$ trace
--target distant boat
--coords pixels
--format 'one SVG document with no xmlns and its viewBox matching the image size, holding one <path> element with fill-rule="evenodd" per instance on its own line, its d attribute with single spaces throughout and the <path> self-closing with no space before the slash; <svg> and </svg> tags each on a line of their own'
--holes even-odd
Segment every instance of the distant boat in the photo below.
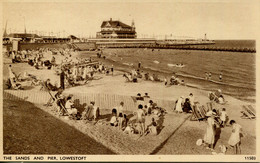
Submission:
<svg viewBox="0 0 260 163">
<path fill-rule="evenodd" d="M 170 67 L 174 67 L 181 68 L 185 67 L 185 65 L 181 64 L 166 64 Z"/>
<path fill-rule="evenodd" d="M 153 60 L 154 63 L 159 64 L 160 62 L 155 60 L 154 62 Z"/>
<path fill-rule="evenodd" d="M 177 65 L 174 64 L 167 64 L 169 67 L 173 67 Z"/>
</svg>

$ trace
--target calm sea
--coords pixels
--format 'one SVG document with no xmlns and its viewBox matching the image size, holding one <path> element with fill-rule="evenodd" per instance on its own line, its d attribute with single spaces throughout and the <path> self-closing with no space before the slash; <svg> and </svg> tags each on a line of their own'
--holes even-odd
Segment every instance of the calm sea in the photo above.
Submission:
<svg viewBox="0 0 260 163">
<path fill-rule="evenodd" d="M 255 101 L 256 85 L 256 76 L 255 71 L 256 53 L 228 52 L 210 51 L 192 50 L 156 49 L 153 51 L 150 49 L 138 49 L 135 48 L 131 49 L 104 49 L 104 55 L 106 55 L 108 60 L 116 61 L 113 63 L 125 65 L 133 64 L 135 68 L 140 61 L 145 71 L 151 71 L 158 74 L 162 77 L 166 76 L 169 77 L 174 71 L 178 75 L 180 79 L 184 79 L 186 83 L 188 83 L 197 88 L 207 90 L 212 90 L 221 89 L 225 95 L 226 94 L 242 100 L 254 102 Z M 255 47 L 255 41 L 229 41 L 225 40 L 224 42 L 220 42 L 216 45 L 220 46 L 220 44 L 227 46 L 228 45 L 237 45 L 247 47 Z M 211 72 L 212 76 L 210 81 L 205 79 L 205 73 Z M 180 68 L 168 65 L 180 64 L 181 62 L 186 67 Z M 222 81 L 219 80 L 219 74 L 222 73 Z"/>
</svg>

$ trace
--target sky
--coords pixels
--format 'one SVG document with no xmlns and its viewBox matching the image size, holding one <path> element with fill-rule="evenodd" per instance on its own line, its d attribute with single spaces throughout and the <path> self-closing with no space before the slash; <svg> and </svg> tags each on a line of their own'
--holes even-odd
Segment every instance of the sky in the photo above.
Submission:
<svg viewBox="0 0 260 163">
<path fill-rule="evenodd" d="M 190 0 L 178 1 L 147 1 L 121 1 L 117 0 L 111 1 L 57 1 L 51 2 L 9 1 L 2 2 L 3 19 L 2 20 L 3 29 L 7 20 L 7 32 L 23 32 L 25 23 L 27 32 L 36 32 L 41 34 L 48 35 L 52 32 L 56 35 L 72 35 L 84 37 L 95 36 L 96 32 L 100 31 L 100 26 L 102 21 L 112 19 L 121 21 L 127 24 L 131 25 L 132 21 L 135 21 L 136 31 L 139 37 L 165 37 L 165 35 L 179 38 L 203 38 L 205 33 L 207 33 L 207 38 L 212 39 L 255 39 L 258 31 L 260 1 L 222 1 L 218 0 L 208 1 L 204 0 L 194 1 Z"/>
</svg>

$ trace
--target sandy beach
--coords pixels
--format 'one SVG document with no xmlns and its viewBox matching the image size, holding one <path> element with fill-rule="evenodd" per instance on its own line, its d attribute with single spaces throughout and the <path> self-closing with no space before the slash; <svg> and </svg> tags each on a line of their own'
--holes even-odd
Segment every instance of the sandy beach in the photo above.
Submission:
<svg viewBox="0 0 260 163">
<path fill-rule="evenodd" d="M 127 135 L 117 129 L 105 124 L 71 120 L 57 114 L 52 107 L 46 107 L 42 105 L 47 101 L 40 101 L 28 109 L 35 109 L 39 112 L 43 111 L 46 113 L 38 114 L 39 116 L 45 114 L 52 117 L 58 122 L 60 127 L 73 127 L 70 129 L 81 134 L 86 135 L 86 138 L 82 137 L 79 141 L 83 141 L 89 139 L 99 143 L 105 147 L 98 147 L 96 145 L 86 144 L 83 146 L 94 148 L 98 148 L 92 151 L 96 154 L 107 154 L 111 153 L 122 154 L 159 154 L 163 155 L 172 154 L 208 154 L 212 152 L 201 146 L 196 146 L 196 141 L 203 138 L 206 129 L 206 125 L 205 121 L 190 121 L 191 114 L 182 113 L 178 114 L 173 111 L 173 106 L 162 106 L 167 110 L 167 114 L 161 119 L 162 129 L 157 136 L 149 136 Z M 110 105 L 117 104 L 121 97 L 127 97 L 136 96 L 137 93 L 148 93 L 151 98 L 159 104 L 164 104 L 162 101 L 169 103 L 173 103 L 181 96 L 187 97 L 191 92 L 195 97 L 195 101 L 197 101 L 202 105 L 206 106 L 206 103 L 210 101 L 207 96 L 208 91 L 193 88 L 185 86 L 176 85 L 172 86 L 165 86 L 164 83 L 140 80 L 136 83 L 125 82 L 123 76 L 122 67 L 115 67 L 115 71 L 114 75 L 97 74 L 93 75 L 99 80 L 93 80 L 85 85 L 69 88 L 64 91 L 64 94 L 72 94 L 76 96 L 92 95 L 94 99 L 95 94 L 117 95 L 119 99 L 115 99 L 116 102 Z M 15 119 L 17 125 L 6 127 L 10 120 L 6 120 L 11 117 L 10 112 L 25 111 L 27 103 L 19 100 L 12 101 L 11 96 L 5 96 L 11 94 L 15 96 L 24 96 L 16 92 L 25 92 L 22 94 L 41 94 L 40 86 L 33 87 L 24 81 L 21 85 L 25 86 L 26 90 L 4 90 L 5 94 L 4 99 L 4 142 L 9 144 L 4 144 L 4 152 L 9 154 L 18 152 L 22 148 L 13 143 L 14 139 L 9 137 L 10 131 L 17 130 L 17 132 L 14 132 L 16 138 L 23 137 L 18 129 L 20 125 L 25 125 L 25 121 L 21 119 Z M 225 99 L 229 102 L 225 105 L 215 104 L 214 108 L 219 109 L 226 108 L 229 119 L 234 119 L 242 126 L 243 130 L 246 134 L 242 139 L 242 154 L 256 154 L 256 120 L 244 119 L 240 118 L 243 105 L 251 105 L 255 108 L 255 103 L 245 102 L 225 94 Z M 38 77 L 43 80 L 50 78 L 52 83 L 59 83 L 59 76 L 55 75 L 54 71 L 45 69 L 37 70 L 25 63 L 12 64 L 13 70 L 16 74 L 21 73 L 25 71 Z M 231 133 L 231 127 L 226 127 L 221 129 L 219 138 L 214 149 L 218 153 L 220 152 L 219 145 L 224 145 L 228 146 L 227 142 Z M 101 108 L 101 114 L 105 121 L 113 108 L 108 107 Z M 8 76 L 7 66 L 10 64 L 10 58 L 4 58 L 4 81 Z M 88 154 L 88 151 L 71 151 L 64 149 L 68 154 Z M 25 154 L 31 153 L 34 149 L 29 145 L 34 142 L 28 142 L 28 151 L 22 150 Z M 46 151 L 46 154 L 57 154 L 57 151 L 53 150 Z M 33 135 L 36 129 L 32 127 L 27 130 Z M 138 108 L 131 108 L 126 111 L 131 114 Z M 37 124 L 40 126 L 48 125 L 52 120 L 46 122 Z M 44 146 L 40 144 L 37 145 L 41 146 L 38 151 L 41 153 Z M 233 150 L 228 149 L 226 154 L 233 154 Z M 80 104 L 88 103 L 89 99 L 85 101 L 80 100 Z M 17 105 L 16 110 L 12 110 L 13 103 Z M 70 131 L 64 131 L 65 135 L 70 135 Z M 12 145 L 15 146 L 15 150 L 10 150 Z M 148 123 L 151 117 L 146 117 Z M 75 133 L 75 140 L 78 137 Z M 99 148 L 104 152 L 98 151 Z M 96 103 L 101 105 L 101 102 Z M 19 109 L 21 106 L 22 110 Z"/>
</svg>

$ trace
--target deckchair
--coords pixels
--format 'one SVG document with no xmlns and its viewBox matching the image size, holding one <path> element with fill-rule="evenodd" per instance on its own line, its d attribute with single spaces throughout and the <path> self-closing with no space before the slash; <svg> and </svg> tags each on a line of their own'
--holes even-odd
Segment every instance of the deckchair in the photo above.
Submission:
<svg viewBox="0 0 260 163">
<path fill-rule="evenodd" d="M 203 105 L 199 107 L 200 109 L 201 114 L 205 117 L 207 112 L 207 111 L 204 105 Z"/>
<path fill-rule="evenodd" d="M 45 105 L 47 107 L 52 105 L 53 103 L 54 101 L 55 103 L 55 98 L 51 93 L 47 86 L 46 86 L 44 82 L 41 82 L 42 87 L 41 88 L 40 90 L 44 90 L 44 91 L 48 92 L 49 96 L 50 94 L 50 99 L 48 101 Z"/>
<path fill-rule="evenodd" d="M 205 117 L 204 111 L 201 111 L 200 107 L 198 105 L 194 105 L 194 107 L 192 107 L 192 114 L 190 118 L 191 121 L 195 121 L 194 120 L 196 121 L 199 120 L 199 121 L 204 119 Z"/>
<path fill-rule="evenodd" d="M 58 103 L 60 104 L 61 108 L 64 112 L 63 111 L 63 116 L 65 114 L 69 115 L 67 110 L 63 104 L 62 102 Z M 57 100 L 58 100 L 58 99 L 57 98 Z M 57 105 L 58 107 L 58 104 Z M 62 113 L 62 112 L 61 111 L 61 113 Z"/>
<path fill-rule="evenodd" d="M 212 102 L 208 102 L 206 103 L 207 105 L 208 111 L 212 110 L 213 108 L 214 103 Z"/>
<path fill-rule="evenodd" d="M 254 110 L 254 108 L 250 105 L 247 106 L 245 105 L 242 106 L 243 110 L 243 111 L 240 112 L 244 115 L 241 116 L 241 118 L 250 119 L 255 119 L 256 117 Z"/>
</svg>

